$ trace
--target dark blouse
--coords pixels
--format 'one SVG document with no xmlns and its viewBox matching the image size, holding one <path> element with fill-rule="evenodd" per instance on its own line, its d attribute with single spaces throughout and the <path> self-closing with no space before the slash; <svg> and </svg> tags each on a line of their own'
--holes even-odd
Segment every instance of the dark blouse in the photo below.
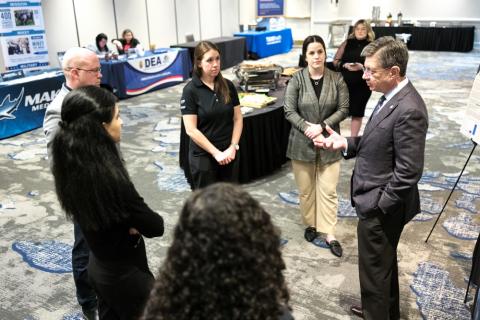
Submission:
<svg viewBox="0 0 480 320">
<path fill-rule="evenodd" d="M 140 43 L 138 39 L 134 38 L 132 38 L 129 44 L 129 47 L 127 48 L 136 48 Z M 121 38 L 123 39 L 116 39 L 121 42 L 123 48 L 122 50 L 118 50 L 119 54 L 123 54 L 128 50 L 125 50 L 125 47 L 127 43 L 125 39 Z"/>
<path fill-rule="evenodd" d="M 323 85 L 323 78 L 324 80 L 323 76 L 321 79 L 315 80 L 311 78 L 310 79 L 316 95 L 317 99 L 321 98 L 320 97 Z"/>
<path fill-rule="evenodd" d="M 341 70 L 344 79 L 348 84 L 361 82 L 363 73 L 362 71 L 350 71 L 342 67 L 344 63 L 355 63 L 357 62 L 363 65 L 365 61 L 365 57 L 362 57 L 361 54 L 362 50 L 370 43 L 367 39 L 359 40 L 353 38 L 347 40 L 343 55 L 340 62 Z"/>
<path fill-rule="evenodd" d="M 87 230 L 82 230 L 84 234 L 91 251 L 99 261 L 108 262 L 113 261 L 128 264 L 136 264 L 136 262 L 145 260 L 146 256 L 142 235 L 148 238 L 157 237 L 163 235 L 164 229 L 164 225 L 162 217 L 148 207 L 133 185 L 132 183 L 124 194 L 127 194 L 126 205 L 125 210 L 129 211 L 130 216 L 123 222 L 99 231 Z M 134 228 L 139 231 L 141 235 L 129 235 L 129 228 Z"/>
</svg>

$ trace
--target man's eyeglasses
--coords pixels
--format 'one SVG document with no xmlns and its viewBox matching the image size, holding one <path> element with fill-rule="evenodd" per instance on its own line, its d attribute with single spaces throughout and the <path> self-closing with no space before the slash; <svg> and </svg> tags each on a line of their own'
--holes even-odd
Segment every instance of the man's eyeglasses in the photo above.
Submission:
<svg viewBox="0 0 480 320">
<path fill-rule="evenodd" d="M 68 67 L 64 69 L 68 71 L 75 69 L 87 72 L 94 73 L 100 73 L 101 71 L 101 67 L 99 67 L 92 69 L 86 69 L 75 67 Z"/>
<path fill-rule="evenodd" d="M 368 68 L 362 67 L 362 72 L 367 75 L 372 76 L 378 73 L 379 72 L 389 69 L 391 68 L 382 68 L 377 70 L 373 70 Z"/>
</svg>

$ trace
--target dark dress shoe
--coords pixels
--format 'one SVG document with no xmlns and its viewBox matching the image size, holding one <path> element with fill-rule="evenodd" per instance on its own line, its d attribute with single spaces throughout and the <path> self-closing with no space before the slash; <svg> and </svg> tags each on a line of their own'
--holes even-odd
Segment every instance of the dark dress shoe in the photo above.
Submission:
<svg viewBox="0 0 480 320">
<path fill-rule="evenodd" d="M 304 236 L 305 238 L 308 242 L 312 242 L 316 237 L 317 239 L 318 234 L 315 227 L 307 227 L 305 230 Z"/>
<path fill-rule="evenodd" d="M 353 314 L 357 316 L 357 317 L 364 318 L 364 316 L 362 306 L 356 305 L 352 305 L 350 308 L 350 310 Z"/>
<path fill-rule="evenodd" d="M 343 250 L 340 244 L 337 240 L 333 240 L 329 242 L 327 242 L 327 243 L 331 251 L 335 256 L 340 257 L 342 256 L 343 252 Z"/>
</svg>

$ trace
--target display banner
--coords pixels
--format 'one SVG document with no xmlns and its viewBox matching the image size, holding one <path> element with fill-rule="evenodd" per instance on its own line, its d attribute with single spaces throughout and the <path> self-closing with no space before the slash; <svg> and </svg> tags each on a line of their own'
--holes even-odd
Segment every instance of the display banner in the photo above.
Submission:
<svg viewBox="0 0 480 320">
<path fill-rule="evenodd" d="M 48 54 L 42 10 L 40 1 L 4 1 L 0 0 L 0 44 L 4 61 L 5 70 L 10 70 L 27 69 L 45 67 L 49 65 L 48 58 Z"/>
<path fill-rule="evenodd" d="M 257 16 L 261 17 L 278 16 L 283 16 L 284 14 L 284 0 L 257 0 Z"/>
<path fill-rule="evenodd" d="M 61 71 L 56 73 L 46 74 L 31 77 L 17 80 L 12 80 L 13 84 L 4 83 L 5 85 L 0 85 L 0 139 L 7 138 L 42 126 L 45 110 L 58 93 L 61 88 L 62 84 L 65 80 Z"/>
<path fill-rule="evenodd" d="M 469 97 L 464 117 L 462 119 L 462 124 L 460 129 L 461 133 L 468 137 L 478 144 L 480 143 L 480 73 L 478 73 L 475 78 Z"/>
<path fill-rule="evenodd" d="M 140 57 L 131 60 L 129 59 L 124 69 L 126 96 L 132 96 L 144 93 L 148 91 L 165 87 L 182 82 L 188 78 L 188 73 L 190 65 L 187 50 L 169 49 L 162 52 L 153 54 L 148 56 Z"/>
</svg>

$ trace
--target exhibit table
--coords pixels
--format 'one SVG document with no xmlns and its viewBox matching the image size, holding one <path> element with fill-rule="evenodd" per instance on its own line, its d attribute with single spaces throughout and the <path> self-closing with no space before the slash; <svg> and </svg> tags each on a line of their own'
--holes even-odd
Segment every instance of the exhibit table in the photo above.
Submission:
<svg viewBox="0 0 480 320">
<path fill-rule="evenodd" d="M 153 52 L 147 51 L 144 56 L 135 56 L 127 58 L 121 58 L 117 60 L 101 60 L 102 84 L 107 85 L 112 88 L 114 93 L 120 98 L 127 98 L 174 85 L 182 82 L 188 79 L 192 68 L 188 51 L 184 49 L 167 49 L 157 49 Z"/>
<path fill-rule="evenodd" d="M 230 37 L 216 37 L 218 38 L 205 39 L 215 44 L 219 48 L 221 55 L 221 69 L 226 69 L 236 65 L 240 63 L 247 58 L 247 54 L 245 40 L 244 38 Z M 194 51 L 199 41 L 194 41 L 173 45 L 171 45 L 171 48 L 184 48 L 189 50 L 191 60 L 193 65 Z"/>
<path fill-rule="evenodd" d="M 4 139 L 10 137 L 38 128 L 42 126 L 46 108 L 58 93 L 61 88 L 62 84 L 65 81 L 62 70 L 58 70 L 23 78 L 0 83 L 0 139 Z"/>
<path fill-rule="evenodd" d="M 239 144 L 240 148 L 238 154 L 238 175 L 240 183 L 246 183 L 258 178 L 268 175 L 279 169 L 287 160 L 286 152 L 291 124 L 285 119 L 283 105 L 285 86 L 283 83 L 282 87 L 273 92 L 271 91 L 270 96 L 278 97 L 275 104 L 254 111 L 245 115 L 243 119 L 243 130 Z M 188 181 L 191 182 L 188 158 L 189 146 L 190 140 L 185 130 L 182 121 L 179 158 L 180 166 L 183 170 Z"/>
<path fill-rule="evenodd" d="M 411 50 L 442 51 L 468 52 L 473 49 L 474 39 L 474 26 L 425 27 L 409 26 L 389 27 L 375 26 L 373 29 L 376 38 L 387 36 L 391 36 L 395 38 L 397 34 L 407 34 L 411 35 L 407 43 L 407 47 Z M 352 28 L 351 26 L 349 33 L 351 32 Z"/>
<path fill-rule="evenodd" d="M 246 39 L 247 51 L 252 58 L 262 58 L 274 55 L 288 52 L 292 49 L 293 41 L 292 32 L 290 28 L 287 28 L 279 30 L 239 32 L 233 35 L 237 37 L 243 37 Z"/>
</svg>

